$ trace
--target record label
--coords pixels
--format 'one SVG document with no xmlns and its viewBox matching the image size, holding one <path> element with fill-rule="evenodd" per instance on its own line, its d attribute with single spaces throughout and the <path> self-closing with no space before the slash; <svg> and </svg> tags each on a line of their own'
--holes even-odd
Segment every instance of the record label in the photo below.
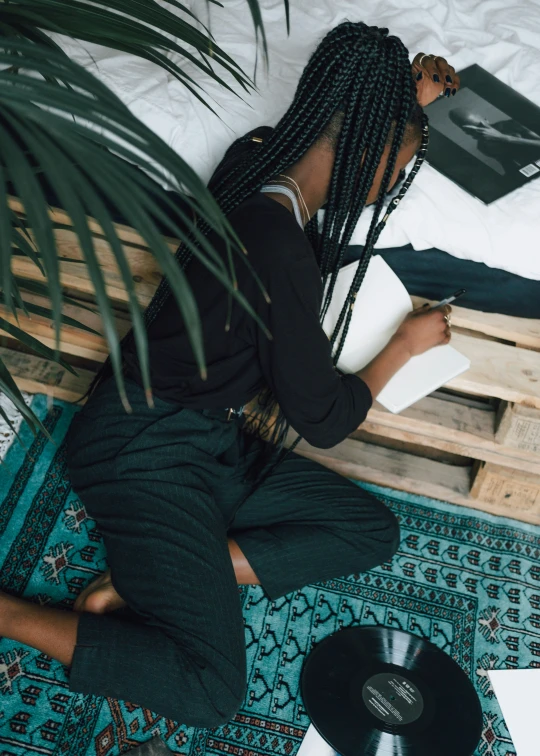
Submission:
<svg viewBox="0 0 540 756">
<path fill-rule="evenodd" d="M 404 677 L 393 673 L 379 673 L 370 677 L 365 683 L 362 690 L 363 701 L 370 712 L 379 719 L 390 725 L 403 725 L 416 721 L 421 715 L 424 708 L 422 695 L 415 685 Z"/>
</svg>

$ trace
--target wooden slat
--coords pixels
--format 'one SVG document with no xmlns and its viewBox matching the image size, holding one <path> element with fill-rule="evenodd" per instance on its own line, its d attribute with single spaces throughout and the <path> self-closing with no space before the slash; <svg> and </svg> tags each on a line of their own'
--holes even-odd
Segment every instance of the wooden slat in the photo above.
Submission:
<svg viewBox="0 0 540 756">
<path fill-rule="evenodd" d="M 521 318 L 493 313 L 487 313 L 452 305 L 452 324 L 457 326 L 476 331 L 505 340 L 540 349 L 540 319 Z M 416 308 L 428 300 L 418 297 L 412 297 L 413 303 Z M 540 280 L 538 285 L 540 293 Z"/>
<path fill-rule="evenodd" d="M 456 333 L 452 339 L 451 345 L 471 359 L 471 369 L 446 384 L 448 388 L 467 393 L 484 396 L 490 396 L 511 401 L 540 409 L 540 353 L 511 346 L 494 341 L 482 340 Z"/>
<path fill-rule="evenodd" d="M 376 402 L 371 410 L 365 422 L 360 426 L 362 430 L 379 436 L 422 445 L 466 457 L 488 461 L 509 466 L 522 471 L 540 473 L 540 455 L 526 448 L 508 448 L 503 446 L 496 440 L 495 433 L 496 410 L 488 405 L 483 409 L 476 409 L 438 398 L 426 397 L 400 413 L 394 415 Z"/>
<path fill-rule="evenodd" d="M 108 354 L 108 344 L 103 336 L 93 334 L 73 326 L 62 324 L 61 331 L 60 351 L 66 354 L 74 355 L 98 362 L 103 362 Z M 10 311 L 0 305 L 0 315 L 11 323 L 19 327 L 36 338 L 46 346 L 52 349 L 56 349 L 56 342 L 52 322 L 48 317 L 32 314 L 28 317 L 19 311 L 18 323 Z M 84 308 L 68 304 L 64 304 L 62 311 L 64 315 L 70 317 L 95 330 L 102 331 L 102 320 L 98 312 L 94 313 Z M 120 338 L 126 334 L 131 325 L 129 317 L 122 313 L 116 313 L 115 318 L 118 333 Z M 24 298 L 27 303 L 50 308 L 50 302 L 46 297 L 25 293 Z"/>
<path fill-rule="evenodd" d="M 84 263 L 65 262 L 60 262 L 60 280 L 62 285 L 75 291 L 94 295 L 95 291 Z M 143 269 L 139 269 L 131 264 L 131 268 L 133 275 L 138 302 L 144 308 L 148 305 L 161 279 L 161 274 L 156 267 L 145 265 Z M 107 293 L 112 302 L 128 303 L 128 298 L 122 278 L 118 270 L 105 266 L 102 271 Z M 34 281 L 44 282 L 46 279 L 29 259 L 24 257 L 12 258 L 12 270 L 14 274 Z M 150 253 L 145 253 L 150 257 Z"/>
<path fill-rule="evenodd" d="M 131 227 L 116 223 L 113 224 L 119 239 L 129 244 L 147 247 L 145 240 Z M 64 225 L 73 225 L 70 216 L 63 211 L 57 208 L 51 208 L 49 214 L 53 222 Z M 13 197 L 9 197 L 9 207 L 21 216 L 25 216 L 25 210 L 23 205 L 18 198 Z M 89 228 L 94 235 L 103 236 L 103 232 L 101 227 L 98 222 L 89 217 Z M 177 241 L 171 238 L 167 238 L 168 243 L 178 246 Z"/>
<path fill-rule="evenodd" d="M 59 365 L 42 358 L 0 347 L 0 357 L 10 371 L 17 385 L 21 390 L 36 393 L 44 393 L 62 400 L 73 402 L 78 401 L 85 392 L 90 384 L 94 374 L 87 370 L 77 368 L 78 377 L 73 375 Z"/>
<path fill-rule="evenodd" d="M 53 229 L 57 250 L 57 256 L 61 259 L 76 260 L 85 263 L 84 255 L 75 232 L 68 229 Z M 123 243 L 122 248 L 130 265 L 137 269 L 142 266 L 151 265 L 153 269 L 157 269 L 154 257 L 147 248 Z M 115 257 L 107 240 L 97 236 L 93 236 L 95 252 L 101 268 L 106 269 L 117 270 L 117 265 Z M 29 230 L 30 237 L 35 241 L 35 235 Z M 176 248 L 170 247 L 172 252 Z"/>
<path fill-rule="evenodd" d="M 463 467 L 470 467 L 476 461 L 471 457 L 466 457 L 443 450 L 439 449 L 434 445 L 419 444 L 416 439 L 412 442 L 406 441 L 399 439 L 393 438 L 391 434 L 380 435 L 365 431 L 362 425 L 347 437 L 377 446 L 381 446 L 386 448 L 399 451 L 440 462 L 449 465 L 455 465 Z"/>
<path fill-rule="evenodd" d="M 62 284 L 78 292 L 94 294 L 94 290 L 84 258 L 75 233 L 66 229 L 56 229 L 54 232 L 60 264 L 60 275 Z M 147 249 L 124 244 L 123 249 L 130 268 L 138 298 L 143 307 L 148 304 L 162 277 L 161 272 L 155 258 Z M 104 239 L 94 237 L 94 246 L 97 258 L 105 281 L 107 290 L 111 299 L 116 301 L 128 302 L 127 293 L 116 260 L 108 242 Z M 43 282 L 45 279 L 35 264 L 27 256 L 13 256 L 12 261 L 12 270 L 15 275 L 35 281 Z M 173 254 L 176 249 L 176 243 L 170 243 L 169 248 Z"/>
<path fill-rule="evenodd" d="M 297 452 L 347 477 L 435 499 L 481 510 L 497 515 L 511 517 L 536 524 L 540 524 L 540 512 L 533 510 L 515 509 L 502 503 L 487 503 L 468 495 L 471 472 L 470 468 L 451 466 L 405 453 L 387 449 L 358 441 L 348 439 L 332 449 L 317 449 L 302 441 L 297 448 Z"/>
<path fill-rule="evenodd" d="M 470 468 L 455 467 L 412 455 L 350 439 L 344 441 L 331 449 L 314 448 L 303 439 L 295 449 L 300 453 L 353 478 L 426 495 L 435 498 L 462 503 L 468 499 L 470 483 Z"/>
</svg>

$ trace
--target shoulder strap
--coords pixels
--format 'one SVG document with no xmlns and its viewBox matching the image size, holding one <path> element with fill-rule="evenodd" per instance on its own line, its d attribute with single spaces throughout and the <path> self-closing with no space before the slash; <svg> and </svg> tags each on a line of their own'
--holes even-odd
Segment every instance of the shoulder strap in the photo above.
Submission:
<svg viewBox="0 0 540 756">
<path fill-rule="evenodd" d="M 259 190 L 264 193 L 277 193 L 285 195 L 291 200 L 295 217 L 301 228 L 303 228 L 302 218 L 297 197 L 289 187 L 277 184 L 266 184 Z"/>
</svg>

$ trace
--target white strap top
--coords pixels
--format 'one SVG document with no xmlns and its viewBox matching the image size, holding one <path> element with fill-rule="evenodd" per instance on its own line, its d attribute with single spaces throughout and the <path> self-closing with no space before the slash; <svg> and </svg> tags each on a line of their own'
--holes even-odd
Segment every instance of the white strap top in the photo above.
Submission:
<svg viewBox="0 0 540 756">
<path fill-rule="evenodd" d="M 304 226 L 297 197 L 289 187 L 277 184 L 266 184 L 259 190 L 264 193 L 278 193 L 287 196 L 292 202 L 294 214 L 299 225 L 303 228 Z"/>
</svg>

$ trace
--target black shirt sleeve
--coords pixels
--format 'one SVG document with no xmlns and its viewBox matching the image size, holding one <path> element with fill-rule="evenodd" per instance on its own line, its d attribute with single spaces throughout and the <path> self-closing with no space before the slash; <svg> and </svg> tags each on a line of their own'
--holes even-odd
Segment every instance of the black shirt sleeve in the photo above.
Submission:
<svg viewBox="0 0 540 756">
<path fill-rule="evenodd" d="M 371 393 L 366 383 L 356 375 L 341 376 L 333 367 L 330 343 L 320 324 L 319 317 L 322 295 L 322 286 L 319 271 L 313 254 L 299 256 L 290 251 L 289 256 L 281 254 L 274 256 L 274 264 L 266 270 L 265 280 L 271 303 L 264 306 L 261 314 L 274 338 L 270 341 L 258 327 L 258 351 L 262 372 L 287 419 L 295 430 L 312 445 L 321 448 L 330 448 L 343 440 L 363 422 L 372 403 Z"/>
</svg>

